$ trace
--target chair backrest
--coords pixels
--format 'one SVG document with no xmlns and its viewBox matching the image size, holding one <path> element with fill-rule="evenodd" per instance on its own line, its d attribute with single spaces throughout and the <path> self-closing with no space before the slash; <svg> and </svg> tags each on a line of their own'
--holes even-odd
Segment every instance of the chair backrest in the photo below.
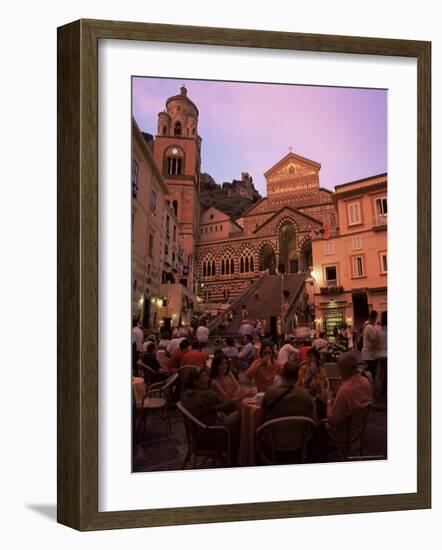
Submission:
<svg viewBox="0 0 442 550">
<path fill-rule="evenodd" d="M 369 413 L 373 402 L 371 401 L 366 403 L 359 409 L 353 412 L 351 416 L 346 420 L 348 432 L 347 447 L 347 451 L 349 452 L 354 449 L 359 448 L 366 429 Z"/>
<path fill-rule="evenodd" d="M 299 457 L 302 462 L 305 458 L 307 444 L 315 429 L 316 425 L 312 418 L 301 416 L 288 416 L 268 421 L 258 428 L 256 433 L 258 450 L 263 458 L 268 462 L 275 463 L 279 453 L 287 453 L 299 451 Z"/>
<path fill-rule="evenodd" d="M 201 368 L 200 366 L 194 365 L 184 365 L 180 367 L 178 372 L 182 383 L 185 387 L 186 386 L 188 378 L 189 375 L 192 370 L 192 369 Z"/>
<path fill-rule="evenodd" d="M 178 377 L 178 373 L 174 373 L 167 378 L 164 382 L 157 382 L 150 385 L 144 397 L 152 396 L 163 397 L 168 401 L 170 394 L 169 390 L 173 387 Z"/>
<path fill-rule="evenodd" d="M 142 369 L 145 381 L 149 386 L 152 382 L 154 380 L 158 377 L 157 373 L 154 369 L 147 365 L 142 362 L 139 362 L 139 365 Z"/>
<path fill-rule="evenodd" d="M 196 418 L 195 416 L 191 414 L 189 410 L 185 408 L 181 401 L 177 402 L 177 407 L 183 415 L 184 419 L 189 421 L 200 428 L 205 429 L 207 428 L 207 426 Z"/>
<path fill-rule="evenodd" d="M 178 373 L 175 373 L 173 374 L 167 378 L 163 385 L 162 384 L 161 390 L 164 391 L 172 385 L 176 381 L 178 377 Z"/>
<path fill-rule="evenodd" d="M 196 417 L 192 415 L 188 409 L 184 407 L 181 401 L 177 402 L 177 407 L 180 411 L 182 413 L 188 447 L 193 453 L 197 447 L 196 440 L 197 436 L 203 431 L 207 429 L 207 426 L 203 423 L 199 421 Z"/>
<path fill-rule="evenodd" d="M 337 363 L 331 362 L 322 363 L 327 375 L 328 378 L 341 378 L 341 375 L 337 366 Z"/>
</svg>

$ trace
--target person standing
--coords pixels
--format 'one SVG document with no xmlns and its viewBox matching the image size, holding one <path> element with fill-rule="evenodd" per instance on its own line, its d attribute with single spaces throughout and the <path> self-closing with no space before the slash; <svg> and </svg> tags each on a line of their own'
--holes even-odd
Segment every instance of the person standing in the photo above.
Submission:
<svg viewBox="0 0 442 550">
<path fill-rule="evenodd" d="M 350 324 L 348 326 L 347 324 L 346 334 L 348 349 L 348 351 L 353 351 L 355 348 L 355 333 Z"/>
<path fill-rule="evenodd" d="M 248 318 L 248 311 L 245 304 L 243 304 L 241 310 L 242 320 L 244 320 Z"/>
<path fill-rule="evenodd" d="M 209 330 L 207 326 L 205 321 L 201 321 L 201 325 L 197 328 L 196 333 L 196 338 L 201 348 L 207 346 L 209 339 Z"/>
<path fill-rule="evenodd" d="M 378 329 L 378 358 L 379 360 L 377 377 L 376 384 L 377 390 L 381 395 L 386 396 L 387 390 L 387 342 L 388 338 L 387 331 L 387 311 L 383 311 L 381 315 L 381 321 L 380 325 Z"/>
<path fill-rule="evenodd" d="M 132 325 L 133 325 L 132 332 L 132 371 L 135 376 L 137 369 L 137 364 L 140 354 L 143 350 L 143 332 L 141 328 L 141 323 L 136 319 L 134 319 Z"/>
<path fill-rule="evenodd" d="M 367 323 L 363 331 L 363 336 L 362 359 L 367 365 L 367 369 L 371 374 L 373 383 L 375 382 L 378 360 L 378 332 L 375 326 L 378 315 L 377 310 L 372 310 Z"/>
<path fill-rule="evenodd" d="M 299 356 L 299 350 L 292 345 L 292 341 L 290 339 L 286 339 L 283 344 L 279 350 L 278 355 L 278 362 L 283 366 L 287 361 L 291 361 L 296 360 Z"/>
</svg>

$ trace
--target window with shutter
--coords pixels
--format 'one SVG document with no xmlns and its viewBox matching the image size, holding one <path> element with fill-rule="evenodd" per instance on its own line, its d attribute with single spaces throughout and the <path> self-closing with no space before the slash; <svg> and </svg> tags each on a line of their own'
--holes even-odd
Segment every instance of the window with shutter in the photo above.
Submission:
<svg viewBox="0 0 442 550">
<path fill-rule="evenodd" d="M 352 258 L 352 269 L 353 277 L 357 278 L 365 276 L 364 267 L 364 260 L 363 256 L 356 256 Z"/>
<path fill-rule="evenodd" d="M 387 254 L 386 252 L 382 252 L 381 254 L 380 252 L 380 259 L 381 273 L 385 274 L 388 270 L 387 258 Z"/>
<path fill-rule="evenodd" d="M 358 250 L 362 248 L 362 238 L 359 236 L 355 236 L 357 237 L 352 237 L 352 249 L 354 250 Z"/>
<path fill-rule="evenodd" d="M 353 225 L 361 223 L 360 203 L 359 202 L 355 202 L 353 203 L 349 203 L 348 206 L 348 225 Z"/>
<path fill-rule="evenodd" d="M 325 241 L 324 244 L 324 255 L 330 255 L 334 254 L 334 241 Z"/>
</svg>

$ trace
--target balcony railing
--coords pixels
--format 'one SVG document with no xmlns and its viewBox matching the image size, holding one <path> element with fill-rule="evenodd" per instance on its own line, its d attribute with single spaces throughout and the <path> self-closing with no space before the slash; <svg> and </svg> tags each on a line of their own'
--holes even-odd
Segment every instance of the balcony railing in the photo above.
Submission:
<svg viewBox="0 0 442 550">
<path fill-rule="evenodd" d="M 342 294 L 344 291 L 344 287 L 340 286 L 324 286 L 326 287 L 321 287 L 319 290 L 322 295 L 331 296 L 338 294 Z"/>
<path fill-rule="evenodd" d="M 320 288 L 320 294 L 323 295 L 334 295 L 343 293 L 344 291 L 343 287 L 339 285 L 338 284 L 337 280 L 328 280 L 324 282 L 326 286 Z"/>
<path fill-rule="evenodd" d="M 381 214 L 374 217 L 373 222 L 373 229 L 382 229 L 386 228 L 388 220 L 388 214 Z"/>
</svg>

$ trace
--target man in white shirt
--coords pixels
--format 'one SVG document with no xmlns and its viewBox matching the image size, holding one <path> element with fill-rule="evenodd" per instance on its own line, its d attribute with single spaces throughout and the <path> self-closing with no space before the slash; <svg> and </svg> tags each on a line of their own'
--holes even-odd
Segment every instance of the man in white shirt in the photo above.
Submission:
<svg viewBox="0 0 442 550">
<path fill-rule="evenodd" d="M 185 338 L 184 337 L 181 337 L 177 338 L 172 338 L 166 349 L 166 355 L 171 356 L 175 350 L 176 351 L 179 348 L 180 344 Z"/>
<path fill-rule="evenodd" d="M 141 328 L 141 324 L 140 322 L 135 320 L 133 323 L 132 336 L 132 344 L 135 344 L 136 348 L 136 351 L 140 352 L 142 351 L 143 337 L 143 332 Z"/>
<path fill-rule="evenodd" d="M 283 365 L 288 361 L 297 360 L 299 356 L 299 351 L 292 345 L 291 340 L 285 340 L 278 353 L 278 362 Z"/>
<path fill-rule="evenodd" d="M 137 374 L 137 362 L 139 358 L 140 352 L 142 351 L 143 337 L 143 332 L 141 328 L 141 323 L 137 320 L 133 320 L 132 337 L 132 374 L 135 375 Z"/>
<path fill-rule="evenodd" d="M 371 373 L 373 381 L 376 379 L 376 374 L 378 359 L 378 332 L 375 326 L 378 314 L 376 310 L 372 310 L 370 313 L 369 319 L 363 331 L 363 338 L 362 359 L 367 365 L 367 370 Z"/>
<path fill-rule="evenodd" d="M 387 311 L 383 311 L 381 314 L 381 325 L 375 328 L 378 332 L 378 368 L 376 384 L 378 392 L 382 395 L 386 396 L 387 390 L 387 343 L 388 339 L 387 328 Z"/>
<path fill-rule="evenodd" d="M 208 343 L 209 337 L 209 330 L 204 321 L 202 321 L 200 326 L 197 328 L 196 333 L 196 338 L 201 347 L 205 347 Z"/>
</svg>

